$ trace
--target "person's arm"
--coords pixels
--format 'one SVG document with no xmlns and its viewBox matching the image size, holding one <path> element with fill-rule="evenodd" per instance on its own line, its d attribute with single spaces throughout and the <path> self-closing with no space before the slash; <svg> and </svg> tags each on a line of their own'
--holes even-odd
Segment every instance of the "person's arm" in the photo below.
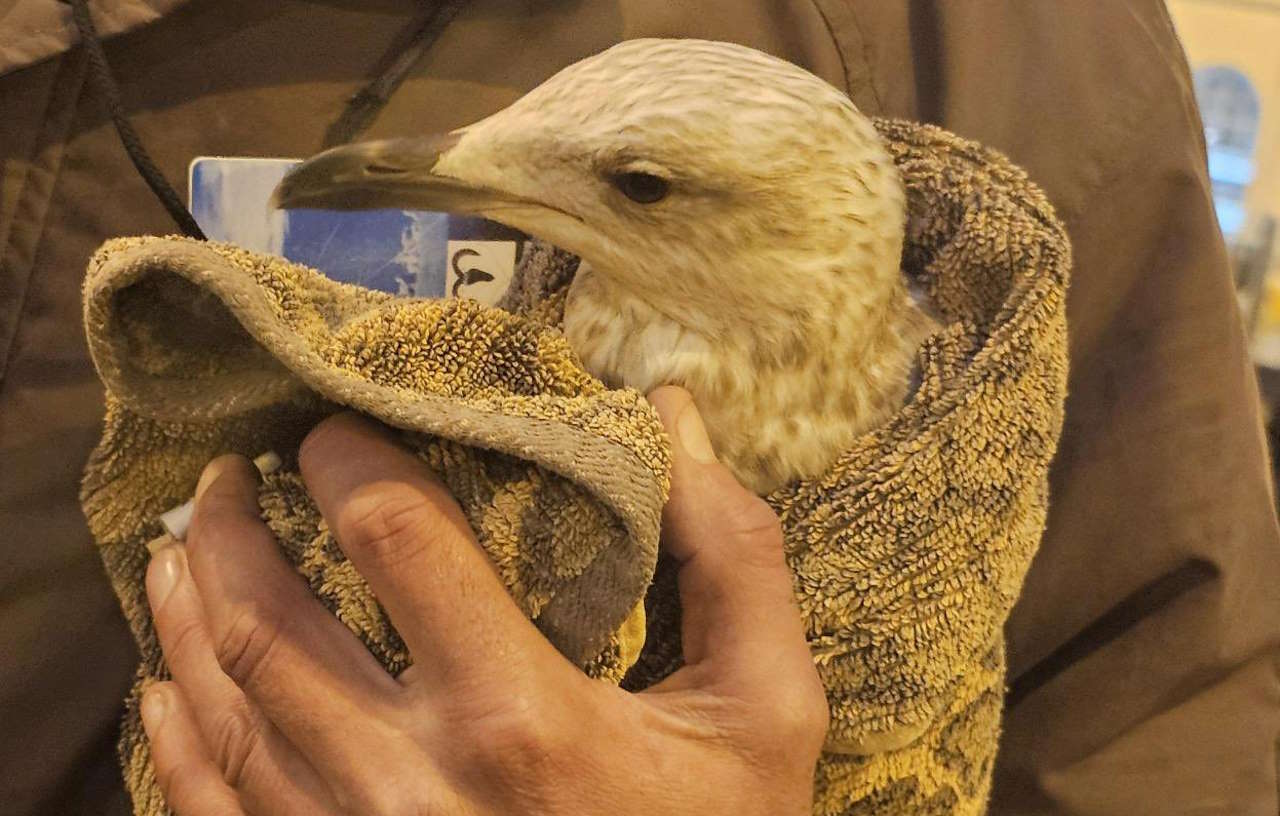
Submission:
<svg viewBox="0 0 1280 816">
<path fill-rule="evenodd" d="M 1280 548 L 1255 384 L 1214 212 L 1190 74 L 1163 1 L 1135 0 L 1076 4 L 1017 0 L 963 4 L 938 0 L 819 0 L 843 39 L 852 96 L 867 111 L 934 122 L 1005 152 L 1045 189 L 1070 233 L 1076 256 L 1068 305 L 1071 369 L 1066 425 L 1053 471 L 1048 530 L 1008 625 L 1010 688 L 990 812 L 1006 814 L 1277 813 L 1276 747 L 1280 734 Z"/>
<path fill-rule="evenodd" d="M 417 458 L 399 448 L 375 425 L 349 414 L 326 420 L 309 435 L 299 455 L 303 478 L 344 551 L 377 593 L 416 661 L 393 679 L 342 624 L 324 609 L 280 553 L 258 512 L 255 470 L 241 456 L 215 459 L 200 480 L 188 543 L 162 549 L 148 570 L 147 587 L 161 644 L 174 679 L 149 688 L 141 709 L 166 802 L 182 816 L 355 813 L 562 814 L 808 814 L 812 806 L 812 777 L 827 725 L 826 700 L 806 645 L 775 514 L 717 463 L 693 403 L 680 389 L 664 388 L 650 395 L 673 439 L 672 489 L 663 517 L 663 546 L 678 562 L 686 666 L 639 695 L 590 679 L 556 652 L 510 599 L 453 498 Z"/>
</svg>

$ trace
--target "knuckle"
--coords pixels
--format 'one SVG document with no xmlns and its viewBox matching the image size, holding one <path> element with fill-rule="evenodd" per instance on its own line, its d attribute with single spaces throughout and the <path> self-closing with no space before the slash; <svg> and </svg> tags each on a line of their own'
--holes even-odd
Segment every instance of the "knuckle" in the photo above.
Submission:
<svg viewBox="0 0 1280 816">
<path fill-rule="evenodd" d="M 401 486 L 379 485 L 377 491 L 358 491 L 351 499 L 341 513 L 338 527 L 340 540 L 348 547 L 359 550 L 361 554 L 384 567 L 391 567 L 405 562 L 422 553 L 429 542 L 439 531 L 435 517 L 420 496 Z"/>
<path fill-rule="evenodd" d="M 215 657 L 223 670 L 239 687 L 247 689 L 260 678 L 269 665 L 279 645 L 282 633 L 279 624 L 259 606 L 253 605 L 236 610 L 225 629 L 216 640 Z"/>
<path fill-rule="evenodd" d="M 493 747 L 509 746 L 515 748 L 523 755 L 541 756 L 547 753 L 552 742 L 550 730 L 546 726 L 545 720 L 541 719 L 528 705 L 517 705 L 506 712 L 503 716 L 490 720 L 486 742 Z"/>
<path fill-rule="evenodd" d="M 776 691 L 768 714 L 768 729 L 777 743 L 792 746 L 822 745 L 829 725 L 829 709 L 825 692 L 814 672 L 812 678 L 793 683 L 783 683 Z"/>
<path fill-rule="evenodd" d="M 768 503 L 755 495 L 747 495 L 726 507 L 725 534 L 737 547 L 741 553 L 763 565 L 775 566 L 782 563 L 783 545 L 783 533 L 780 520 Z"/>
<path fill-rule="evenodd" d="M 194 663 L 200 651 L 209 649 L 204 639 L 204 624 L 199 618 L 178 618 L 177 616 L 167 615 L 163 607 L 157 614 L 157 621 L 164 621 L 169 629 L 168 648 L 163 650 L 166 660 L 170 665 L 177 664 Z"/>
<path fill-rule="evenodd" d="M 229 787 L 240 788 L 246 779 L 259 753 L 262 743 L 261 733 L 242 708 L 233 708 L 220 715 L 213 724 L 210 739 L 214 762 L 221 771 L 224 780 Z"/>
<path fill-rule="evenodd" d="M 471 710 L 465 714 L 469 762 L 488 769 L 510 782 L 525 788 L 551 776 L 549 768 L 570 749 L 566 731 L 547 711 L 545 706 L 528 694 L 515 692 L 503 699 L 501 707 L 484 714 Z"/>
</svg>

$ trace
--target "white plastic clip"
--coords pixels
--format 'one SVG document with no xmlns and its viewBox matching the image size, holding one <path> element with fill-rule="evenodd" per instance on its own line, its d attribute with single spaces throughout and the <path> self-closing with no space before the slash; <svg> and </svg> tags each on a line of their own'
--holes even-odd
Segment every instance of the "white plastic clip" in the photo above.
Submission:
<svg viewBox="0 0 1280 816">
<path fill-rule="evenodd" d="M 147 543 L 147 547 L 153 554 L 162 547 L 175 542 L 184 541 L 193 514 L 195 501 L 193 497 L 183 504 L 160 515 L 159 520 L 167 533 Z M 253 463 L 261 475 L 265 476 L 278 470 L 282 463 L 281 457 L 272 450 L 255 457 Z"/>
</svg>

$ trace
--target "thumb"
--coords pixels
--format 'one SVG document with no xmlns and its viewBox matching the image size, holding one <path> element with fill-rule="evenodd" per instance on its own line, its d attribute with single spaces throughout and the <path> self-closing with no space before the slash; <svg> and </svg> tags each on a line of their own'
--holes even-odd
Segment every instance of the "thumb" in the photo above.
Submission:
<svg viewBox="0 0 1280 816">
<path fill-rule="evenodd" d="M 739 484 L 727 468 L 716 460 L 707 432 L 691 396 L 681 388 L 665 386 L 648 394 L 671 438 L 673 456 L 670 495 L 663 512 L 662 539 L 664 549 L 679 562 L 678 582 L 682 613 L 682 636 L 686 665 L 713 664 L 715 676 L 726 670 L 741 680 L 743 673 L 766 673 L 771 684 L 777 683 L 779 669 L 788 664 L 812 675 L 813 668 L 793 590 L 791 574 L 784 560 L 780 522 L 768 504 Z"/>
</svg>

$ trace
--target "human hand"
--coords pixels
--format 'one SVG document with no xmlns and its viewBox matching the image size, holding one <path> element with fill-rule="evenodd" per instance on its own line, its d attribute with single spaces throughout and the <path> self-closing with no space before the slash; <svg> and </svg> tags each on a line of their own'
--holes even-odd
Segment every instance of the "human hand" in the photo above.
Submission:
<svg viewBox="0 0 1280 816">
<path fill-rule="evenodd" d="M 255 470 L 243 457 L 219 457 L 202 474 L 187 542 L 157 552 L 146 576 L 155 627 L 174 680 L 152 685 L 142 700 L 142 715 L 160 785 L 170 806 L 181 816 L 276 814 L 809 814 L 813 775 L 828 721 L 825 698 L 805 641 L 775 514 L 717 463 L 688 393 L 667 386 L 649 395 L 673 438 L 672 490 L 663 518 L 663 546 L 678 562 L 685 666 L 659 685 L 637 695 L 589 678 L 559 654 L 512 602 L 452 497 L 419 460 L 393 443 L 380 428 L 351 414 L 329 418 L 310 433 L 299 454 L 302 477 L 346 555 L 371 585 L 416 661 L 394 679 L 317 599 L 283 557 L 258 512 Z"/>
</svg>

